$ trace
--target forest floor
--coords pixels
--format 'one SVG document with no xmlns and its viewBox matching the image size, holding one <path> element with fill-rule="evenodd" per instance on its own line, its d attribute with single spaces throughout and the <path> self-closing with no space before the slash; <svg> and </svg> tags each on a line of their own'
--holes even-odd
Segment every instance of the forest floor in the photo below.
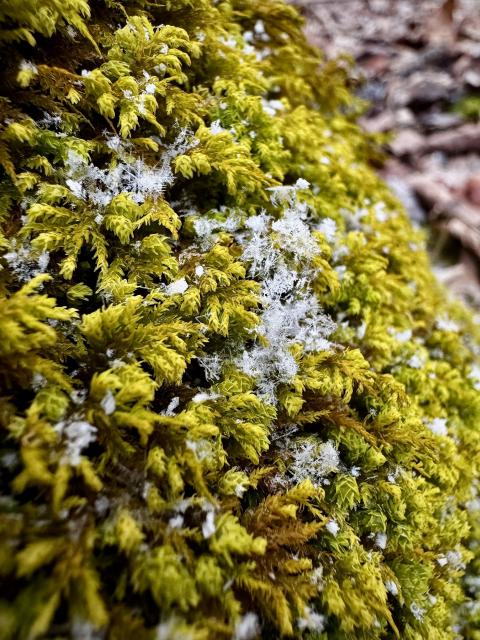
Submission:
<svg viewBox="0 0 480 640">
<path fill-rule="evenodd" d="M 480 307 L 480 0 L 295 0 L 307 19 L 306 30 L 310 40 L 321 47 L 330 59 L 348 53 L 355 61 L 354 79 L 358 84 L 358 93 L 371 104 L 361 121 L 363 126 L 369 132 L 392 133 L 386 148 L 388 158 L 380 173 L 401 199 L 415 223 L 429 227 L 432 256 L 438 277 L 456 294 L 476 307 Z"/>
</svg>

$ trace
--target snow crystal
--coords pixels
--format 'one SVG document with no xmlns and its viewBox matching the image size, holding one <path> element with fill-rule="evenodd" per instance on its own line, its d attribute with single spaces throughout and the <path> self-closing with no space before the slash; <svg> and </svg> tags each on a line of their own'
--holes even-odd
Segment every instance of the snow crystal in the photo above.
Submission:
<svg viewBox="0 0 480 640">
<path fill-rule="evenodd" d="M 398 588 L 396 583 L 392 580 L 388 580 L 385 582 L 385 586 L 388 592 L 392 594 L 394 596 L 398 595 Z"/>
<path fill-rule="evenodd" d="M 468 376 L 469 379 L 473 381 L 473 385 L 476 390 L 480 390 L 480 366 L 476 365 L 472 365 L 471 371 Z"/>
<path fill-rule="evenodd" d="M 68 36 L 72 39 L 75 39 L 78 34 L 78 33 L 71 25 L 67 25 L 66 32 Z"/>
<path fill-rule="evenodd" d="M 324 351 L 333 348 L 328 338 L 336 328 L 336 323 L 322 312 L 317 298 L 311 290 L 311 285 L 317 275 L 314 259 L 319 253 L 319 246 L 309 227 L 307 204 L 297 201 L 297 190 L 310 186 L 306 180 L 300 179 L 293 185 L 271 188 L 271 202 L 281 210 L 275 219 L 264 211 L 247 219 L 242 226 L 240 216 L 234 211 L 221 210 L 212 214 L 220 213 L 224 218 L 202 216 L 194 221 L 194 228 L 203 248 L 208 248 L 215 240 L 214 233 L 223 230 L 235 233 L 235 238 L 242 249 L 242 260 L 248 264 L 248 277 L 261 281 L 260 299 L 261 305 L 260 322 L 254 331 L 258 340 L 234 358 L 235 364 L 256 381 L 257 391 L 264 401 L 275 404 L 277 389 L 280 384 L 291 382 L 299 369 L 293 353 L 294 345 L 301 345 L 304 351 Z M 216 379 L 221 369 L 219 361 L 203 359 L 207 379 Z"/>
<path fill-rule="evenodd" d="M 222 133 L 226 131 L 221 125 L 220 120 L 216 120 L 212 122 L 210 126 L 210 130 L 213 135 L 216 135 Z"/>
<path fill-rule="evenodd" d="M 396 340 L 402 343 L 409 341 L 412 337 L 412 330 L 410 329 L 406 329 L 406 330 L 398 332 L 395 333 L 395 336 Z"/>
<path fill-rule="evenodd" d="M 40 120 L 36 121 L 39 126 L 47 128 L 60 129 L 63 122 L 61 115 L 52 114 L 44 111 L 43 116 Z"/>
<path fill-rule="evenodd" d="M 35 258 L 29 245 L 25 244 L 18 246 L 16 240 L 12 238 L 11 245 L 11 250 L 2 256 L 18 279 L 20 281 L 26 282 L 30 280 L 34 277 L 45 272 L 49 263 L 49 256 L 48 252 L 43 252 Z"/>
<path fill-rule="evenodd" d="M 107 147 L 114 151 L 118 151 L 124 147 L 125 141 L 124 141 L 117 135 L 112 135 L 108 132 L 104 132 L 105 137 L 107 138 L 107 142 L 106 143 Z"/>
<path fill-rule="evenodd" d="M 54 428 L 57 433 L 66 439 L 66 450 L 67 456 L 71 464 L 75 466 L 79 464 L 82 450 L 88 447 L 91 443 L 95 441 L 95 435 L 97 431 L 96 427 L 84 420 L 78 419 L 74 419 L 70 422 L 66 421 L 61 421 L 56 424 Z"/>
<path fill-rule="evenodd" d="M 207 512 L 205 521 L 202 525 L 202 533 L 205 539 L 210 538 L 214 534 L 216 530 L 215 523 L 215 516 L 213 510 Z"/>
<path fill-rule="evenodd" d="M 419 354 L 415 354 L 407 361 L 407 365 L 412 368 L 417 369 L 421 369 L 425 364 L 425 359 Z"/>
<path fill-rule="evenodd" d="M 217 354 L 210 356 L 205 356 L 198 358 L 199 364 L 204 368 L 205 378 L 209 381 L 213 380 L 217 380 L 220 378 L 222 365 L 222 361 L 221 357 Z"/>
<path fill-rule="evenodd" d="M 71 627 L 71 640 L 102 640 L 104 637 L 104 633 L 97 628 L 91 623 L 89 621 L 77 618 L 74 618 Z"/>
<path fill-rule="evenodd" d="M 444 318 L 440 318 L 436 321 L 436 325 L 438 329 L 445 331 L 458 332 L 460 329 L 459 325 L 454 321 L 447 317 L 442 317 Z"/>
<path fill-rule="evenodd" d="M 105 515 L 108 510 L 110 506 L 110 500 L 105 496 L 100 496 L 95 500 L 94 505 L 95 511 L 101 518 Z"/>
<path fill-rule="evenodd" d="M 326 528 L 328 532 L 335 536 L 337 535 L 340 529 L 339 525 L 338 524 L 335 520 L 331 520 L 326 524 Z"/>
<path fill-rule="evenodd" d="M 275 221 L 272 225 L 272 229 L 280 235 L 281 246 L 283 250 L 291 252 L 302 258 L 310 258 L 319 253 L 320 250 L 316 240 L 312 235 L 308 227 L 302 218 L 302 214 L 296 209 L 289 209 L 280 220 Z"/>
<path fill-rule="evenodd" d="M 148 94 L 155 94 L 156 90 L 156 85 L 153 83 L 147 83 L 147 85 L 145 87 L 145 92 Z"/>
<path fill-rule="evenodd" d="M 20 71 L 25 72 L 29 72 L 34 75 L 38 75 L 38 68 L 36 65 L 29 61 L 24 60 L 19 64 Z"/>
<path fill-rule="evenodd" d="M 115 398 L 111 390 L 108 390 L 105 395 L 101 402 L 101 406 L 104 411 L 106 415 L 110 415 L 114 412 L 116 407 L 116 403 Z"/>
<path fill-rule="evenodd" d="M 261 104 L 263 109 L 266 114 L 272 117 L 276 115 L 278 111 L 283 111 L 284 107 L 283 103 L 279 100 L 268 100 L 264 98 L 261 98 Z"/>
<path fill-rule="evenodd" d="M 84 158 L 74 151 L 69 152 L 66 164 L 67 173 L 65 182 L 74 195 L 82 199 L 90 201 L 97 206 L 104 207 L 108 205 L 114 197 L 122 193 L 128 193 L 134 202 L 141 205 L 148 198 L 155 200 L 162 196 L 166 188 L 172 185 L 174 181 L 174 176 L 171 166 L 172 160 L 194 146 L 198 141 L 193 140 L 189 131 L 184 128 L 173 143 L 163 151 L 159 165 L 150 166 L 140 159 L 123 161 L 114 166 L 104 169 L 87 162 Z M 110 147 L 113 143 L 111 137 L 107 142 Z"/>
<path fill-rule="evenodd" d="M 309 438 L 302 441 L 289 443 L 293 453 L 293 461 L 288 470 L 291 475 L 294 482 L 298 483 L 306 479 L 310 479 L 315 484 L 319 484 L 329 474 L 338 470 L 340 462 L 339 454 L 332 441 L 328 441 L 320 444 L 313 438 Z"/>
<path fill-rule="evenodd" d="M 181 294 L 185 293 L 189 286 L 184 277 L 180 279 L 175 281 L 168 285 L 165 289 L 165 291 L 168 295 Z"/>
<path fill-rule="evenodd" d="M 238 498 L 242 498 L 248 488 L 245 484 L 238 483 L 235 487 L 235 494 Z"/>
<path fill-rule="evenodd" d="M 363 323 L 357 327 L 356 333 L 358 338 L 361 340 L 365 337 L 367 326 L 365 322 Z"/>
<path fill-rule="evenodd" d="M 416 619 L 420 621 L 423 620 L 425 613 L 425 609 L 424 609 L 420 607 L 416 603 L 412 603 L 410 606 L 410 610 Z"/>
<path fill-rule="evenodd" d="M 156 633 L 152 640 L 194 640 L 194 634 L 185 631 L 185 624 L 174 616 L 172 616 L 166 621 L 159 624 L 156 628 Z"/>
<path fill-rule="evenodd" d="M 337 226 L 335 221 L 330 218 L 326 218 L 321 221 L 321 223 L 317 226 L 317 230 L 323 234 L 328 242 L 330 243 L 334 241 L 337 230 Z"/>
<path fill-rule="evenodd" d="M 201 392 L 192 397 L 192 402 L 197 403 L 201 403 L 209 400 L 213 400 L 219 398 L 220 396 L 221 395 L 211 392 Z"/>
<path fill-rule="evenodd" d="M 234 214 L 228 216 L 224 221 L 213 218 L 209 219 L 203 216 L 195 219 L 193 223 L 194 228 L 202 249 L 207 250 L 212 247 L 215 243 L 218 232 L 222 231 L 231 232 L 236 231 L 240 224 L 240 217 Z"/>
<path fill-rule="evenodd" d="M 445 566 L 448 564 L 448 560 L 446 556 L 442 555 L 437 557 L 437 562 L 439 565 L 440 566 Z"/>
<path fill-rule="evenodd" d="M 177 529 L 182 527 L 184 523 L 184 517 L 179 514 L 169 519 L 168 526 L 172 529 Z"/>
<path fill-rule="evenodd" d="M 80 405 L 84 403 L 87 396 L 87 390 L 85 389 L 78 389 L 80 390 L 75 390 L 71 392 L 70 397 L 73 403 L 77 405 Z"/>
<path fill-rule="evenodd" d="M 376 534 L 375 538 L 375 542 L 376 546 L 383 550 L 386 548 L 387 544 L 387 534 L 383 532 L 380 532 Z"/>
<path fill-rule="evenodd" d="M 297 619 L 297 626 L 301 631 L 305 630 L 309 630 L 319 632 L 323 631 L 325 622 L 325 617 L 314 610 L 310 607 L 306 606 L 303 613 L 302 617 Z"/>
<path fill-rule="evenodd" d="M 383 202 L 377 202 L 374 207 L 374 212 L 378 221 L 383 222 L 385 222 L 388 218 L 388 213 L 385 208 L 385 203 Z"/>
<path fill-rule="evenodd" d="M 258 618 L 256 614 L 251 612 L 248 612 L 237 621 L 234 632 L 233 640 L 251 640 L 257 636 L 260 632 L 260 628 Z"/>
<path fill-rule="evenodd" d="M 323 567 L 320 565 L 314 569 L 311 575 L 311 580 L 310 578 L 311 583 L 315 585 L 320 591 L 323 587 Z"/>
<path fill-rule="evenodd" d="M 199 277 L 201 277 L 204 273 L 204 267 L 200 265 L 197 265 L 195 268 L 195 274 Z"/>
<path fill-rule="evenodd" d="M 162 413 L 167 416 L 173 416 L 175 413 L 175 409 L 178 408 L 180 402 L 179 397 L 174 397 L 169 403 L 166 409 Z"/>
<path fill-rule="evenodd" d="M 271 201 L 273 205 L 278 205 L 285 203 L 292 205 L 296 202 L 297 194 L 298 190 L 306 189 L 310 186 L 309 182 L 301 178 L 296 181 L 295 185 L 283 185 L 266 189 L 271 192 Z"/>
<path fill-rule="evenodd" d="M 193 452 L 196 458 L 200 461 L 202 461 L 212 456 L 212 447 L 210 442 L 206 439 L 203 438 L 195 441 L 188 439 L 186 441 L 186 447 Z"/>
<path fill-rule="evenodd" d="M 301 189 L 307 189 L 310 187 L 310 183 L 306 180 L 302 178 L 298 178 L 295 184 L 295 186 L 296 188 Z"/>
<path fill-rule="evenodd" d="M 47 382 L 47 380 L 44 375 L 38 372 L 35 372 L 32 377 L 31 385 L 33 390 L 36 391 L 46 386 Z"/>
<path fill-rule="evenodd" d="M 427 427 L 437 436 L 447 436 L 448 434 L 447 423 L 447 419 L 443 418 L 436 418 L 431 421 L 427 423 Z"/>
</svg>

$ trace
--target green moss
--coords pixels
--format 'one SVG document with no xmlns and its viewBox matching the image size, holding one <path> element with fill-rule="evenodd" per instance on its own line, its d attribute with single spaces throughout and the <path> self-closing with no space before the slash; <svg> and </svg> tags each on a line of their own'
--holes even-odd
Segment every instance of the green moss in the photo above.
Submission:
<svg viewBox="0 0 480 640">
<path fill-rule="evenodd" d="M 0 465 L 4 498 L 0 501 L 0 638 L 220 639 L 279 638 L 444 640 L 480 637 L 476 601 L 479 534 L 477 482 L 479 460 L 478 323 L 436 284 L 421 236 L 368 164 L 378 151 L 354 122 L 360 106 L 347 90 L 348 69 L 343 61 L 328 62 L 305 42 L 296 10 L 276 0 L 106 1 L 13 0 L 0 7 L 1 86 L 0 109 L 0 296 Z"/>
</svg>

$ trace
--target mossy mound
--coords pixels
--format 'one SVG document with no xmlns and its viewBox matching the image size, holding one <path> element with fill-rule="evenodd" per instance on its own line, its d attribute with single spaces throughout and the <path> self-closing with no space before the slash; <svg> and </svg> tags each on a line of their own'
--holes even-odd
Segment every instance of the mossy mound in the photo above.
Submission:
<svg viewBox="0 0 480 640">
<path fill-rule="evenodd" d="M 2 484 L 0 634 L 1 638 L 89 638 L 181 640 L 280 638 L 441 640 L 479 637 L 475 601 L 467 600 L 476 589 L 476 480 L 480 454 L 478 327 L 461 306 L 450 303 L 431 273 L 422 238 L 368 164 L 376 149 L 353 122 L 359 107 L 348 91 L 343 63 L 328 63 L 305 42 L 296 11 L 276 0 L 122 0 L 9 0 L 1 4 L 0 191 L 0 400 Z"/>
</svg>

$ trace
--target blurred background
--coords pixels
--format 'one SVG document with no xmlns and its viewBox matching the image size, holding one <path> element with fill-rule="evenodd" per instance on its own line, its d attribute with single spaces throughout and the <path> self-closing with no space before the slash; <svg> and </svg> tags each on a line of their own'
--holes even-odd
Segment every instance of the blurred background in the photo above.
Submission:
<svg viewBox="0 0 480 640">
<path fill-rule="evenodd" d="M 480 0 L 293 0 L 307 19 L 306 29 L 309 39 L 323 49 L 329 59 L 348 54 L 356 62 L 353 78 L 358 94 L 370 103 L 361 121 L 364 128 L 372 133 L 391 134 L 385 144 L 387 159 L 381 170 L 382 175 L 401 199 L 414 222 L 428 228 L 432 258 L 437 275 L 454 293 L 476 308 L 480 308 Z"/>
</svg>

